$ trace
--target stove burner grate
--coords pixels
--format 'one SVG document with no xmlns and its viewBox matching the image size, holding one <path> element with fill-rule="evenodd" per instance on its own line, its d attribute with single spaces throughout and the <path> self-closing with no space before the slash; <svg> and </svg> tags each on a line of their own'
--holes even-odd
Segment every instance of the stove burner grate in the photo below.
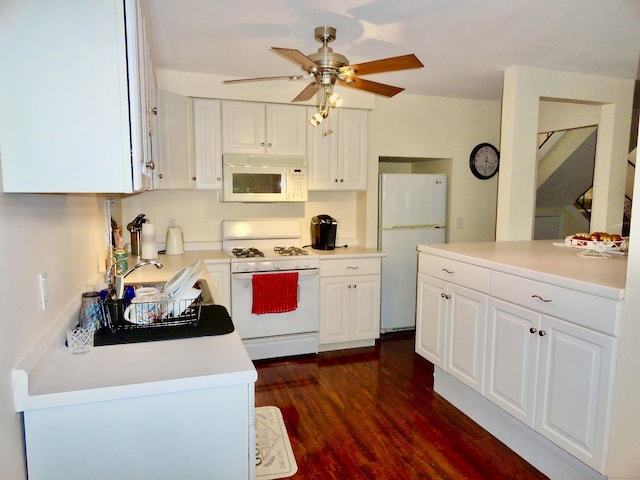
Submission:
<svg viewBox="0 0 640 480">
<path fill-rule="evenodd" d="M 238 258 L 247 258 L 260 257 L 264 257 L 264 253 L 256 248 L 251 247 L 247 248 L 233 248 L 232 251 L 233 255 Z"/>
<path fill-rule="evenodd" d="M 288 247 L 274 247 L 275 252 L 282 256 L 293 256 L 308 255 L 308 251 L 298 247 L 292 246 Z"/>
</svg>

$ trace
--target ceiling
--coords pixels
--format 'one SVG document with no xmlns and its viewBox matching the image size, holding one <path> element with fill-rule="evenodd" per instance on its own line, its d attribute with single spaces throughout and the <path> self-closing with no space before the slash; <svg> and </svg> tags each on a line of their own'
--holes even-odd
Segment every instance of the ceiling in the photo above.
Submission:
<svg viewBox="0 0 640 480">
<path fill-rule="evenodd" d="M 297 49 L 308 56 L 321 46 L 314 39 L 314 29 L 319 26 L 331 26 L 337 28 L 337 39 L 329 46 L 347 57 L 351 65 L 415 52 L 426 68 L 371 75 L 365 79 L 402 87 L 410 94 L 497 100 L 501 98 L 504 68 L 517 65 L 630 79 L 636 79 L 640 49 L 640 0 L 632 0 L 263 0 L 146 0 L 156 68 L 223 75 L 230 79 L 300 74 L 299 67 L 270 51 L 270 46 Z M 307 81 L 300 81 L 300 91 Z"/>
</svg>

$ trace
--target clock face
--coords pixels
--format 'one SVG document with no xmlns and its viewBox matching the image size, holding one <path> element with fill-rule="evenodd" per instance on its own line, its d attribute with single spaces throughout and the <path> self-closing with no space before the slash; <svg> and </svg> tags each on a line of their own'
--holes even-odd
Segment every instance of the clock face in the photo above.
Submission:
<svg viewBox="0 0 640 480">
<path fill-rule="evenodd" d="M 470 168 L 472 172 L 477 178 L 485 180 L 491 178 L 497 173 L 499 166 L 499 151 L 492 145 L 487 143 L 483 143 L 476 146 L 472 151 L 470 158 Z"/>
</svg>

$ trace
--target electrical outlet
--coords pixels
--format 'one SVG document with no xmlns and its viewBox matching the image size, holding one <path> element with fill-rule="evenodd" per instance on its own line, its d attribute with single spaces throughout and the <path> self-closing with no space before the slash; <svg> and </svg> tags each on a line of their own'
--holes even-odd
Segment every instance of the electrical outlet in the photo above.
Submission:
<svg viewBox="0 0 640 480">
<path fill-rule="evenodd" d="M 48 280 L 48 276 L 46 272 L 38 275 L 39 294 L 40 300 L 40 309 L 44 311 L 47 307 L 49 298 L 48 297 L 48 286 L 47 282 Z"/>
<path fill-rule="evenodd" d="M 463 217 L 457 217 L 456 220 L 456 229 L 462 229 L 463 227 Z"/>
</svg>

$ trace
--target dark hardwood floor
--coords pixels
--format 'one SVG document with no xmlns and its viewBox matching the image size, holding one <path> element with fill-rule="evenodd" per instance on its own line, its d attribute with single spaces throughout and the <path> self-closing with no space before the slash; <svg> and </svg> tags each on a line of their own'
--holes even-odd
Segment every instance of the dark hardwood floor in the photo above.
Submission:
<svg viewBox="0 0 640 480">
<path fill-rule="evenodd" d="M 547 478 L 433 391 L 432 365 L 414 352 L 414 338 L 412 333 L 384 335 L 376 346 L 279 360 L 257 361 L 256 406 L 276 405 L 282 411 L 298 466 L 298 472 L 290 478 L 294 480 L 453 479 L 530 480 Z"/>
</svg>

